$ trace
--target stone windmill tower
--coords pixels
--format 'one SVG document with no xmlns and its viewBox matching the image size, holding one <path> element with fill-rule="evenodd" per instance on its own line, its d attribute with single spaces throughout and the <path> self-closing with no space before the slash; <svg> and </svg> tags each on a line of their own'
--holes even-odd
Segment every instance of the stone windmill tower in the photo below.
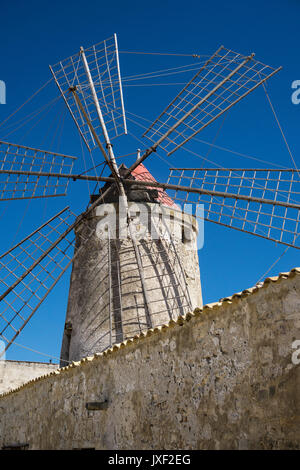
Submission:
<svg viewBox="0 0 300 470">
<path fill-rule="evenodd" d="M 88 233 L 92 233 L 80 254 L 73 264 L 65 329 L 61 354 L 62 364 L 101 351 L 142 331 L 168 322 L 202 305 L 202 300 L 197 246 L 198 224 L 195 217 L 181 212 L 174 202 L 163 192 L 143 187 L 137 185 L 126 188 L 126 194 L 132 223 L 133 239 L 130 235 L 127 224 L 127 211 L 117 192 L 95 207 L 83 224 L 79 225 L 76 231 L 77 246 L 80 246 L 81 236 L 87 237 Z M 136 181 L 149 181 L 153 178 L 141 163 L 132 173 L 132 179 Z M 121 174 L 127 170 L 123 166 L 120 170 Z"/>
<path fill-rule="evenodd" d="M 299 249 L 299 181 L 294 170 L 248 169 L 172 168 L 167 182 L 157 182 L 142 163 L 159 148 L 171 155 L 278 71 L 254 59 L 254 54 L 246 56 L 221 47 L 206 62 L 147 130 L 144 136 L 152 143 L 128 168 L 123 164 L 117 165 L 111 139 L 127 132 L 116 34 L 110 39 L 84 50 L 50 67 L 54 80 L 83 140 L 89 151 L 99 148 L 108 176 L 73 173 L 74 157 L 0 141 L 0 199 L 7 200 L 65 195 L 69 181 L 85 180 L 105 183 L 98 193 L 92 195 L 89 208 L 77 217 L 67 206 L 0 257 L 0 338 L 6 342 L 6 350 L 15 340 L 66 271 L 72 266 L 68 305 L 61 354 L 62 364 L 105 349 L 149 328 L 162 324 L 202 305 L 200 278 L 197 252 L 198 220 L 205 220 L 294 247 Z"/>
</svg>

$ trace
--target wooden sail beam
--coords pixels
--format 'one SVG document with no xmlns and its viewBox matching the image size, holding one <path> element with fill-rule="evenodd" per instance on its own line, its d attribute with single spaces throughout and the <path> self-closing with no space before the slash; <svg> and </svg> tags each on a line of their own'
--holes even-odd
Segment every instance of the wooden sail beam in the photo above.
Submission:
<svg viewBox="0 0 300 470">
<path fill-rule="evenodd" d="M 269 199 L 260 198 L 225 192 L 209 190 L 182 185 L 149 181 L 132 180 L 124 178 L 121 178 L 122 183 L 128 185 L 139 185 L 145 187 L 160 188 L 164 190 L 175 190 L 184 192 L 215 196 L 220 197 L 256 202 L 266 204 L 292 208 L 296 209 L 300 209 L 300 204 L 281 201 L 276 201 Z M 74 180 L 80 180 L 115 183 L 115 179 L 112 177 L 105 177 L 76 174 L 70 175 L 66 174 L 54 173 L 54 174 L 39 172 L 13 171 L 0 170 L 0 173 L 22 174 L 26 175 L 29 174 L 45 176 L 51 176 L 59 178 L 66 178 Z M 99 204 L 102 199 L 106 196 L 111 188 L 109 188 L 106 192 L 99 196 L 96 202 Z"/>
</svg>

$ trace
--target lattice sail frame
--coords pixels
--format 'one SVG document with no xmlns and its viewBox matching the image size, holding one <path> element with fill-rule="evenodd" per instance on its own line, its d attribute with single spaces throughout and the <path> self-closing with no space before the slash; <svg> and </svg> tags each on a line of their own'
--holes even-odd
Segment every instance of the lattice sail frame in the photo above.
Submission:
<svg viewBox="0 0 300 470">
<path fill-rule="evenodd" d="M 227 169 L 195 168 L 171 168 L 167 183 L 179 185 L 172 196 L 175 202 L 181 205 L 190 204 L 194 205 L 194 214 L 197 215 L 197 204 L 205 204 L 205 215 L 204 219 L 215 223 L 300 249 L 300 176 L 297 170 L 253 169 Z M 203 194 L 191 192 L 195 189 L 203 191 Z"/>
<path fill-rule="evenodd" d="M 0 141 L 0 201 L 23 199 L 42 198 L 60 196 L 66 196 L 69 180 L 67 179 L 61 179 L 53 174 L 62 174 L 71 175 L 76 157 L 51 152 Z M 47 173 L 47 176 L 39 176 L 39 173 Z"/>
<path fill-rule="evenodd" d="M 102 113 L 107 130 L 111 139 L 127 132 L 119 59 L 118 47 L 116 34 L 110 38 L 83 50 L 85 55 Z M 88 79 L 81 52 L 80 52 L 50 67 L 51 72 L 75 123 L 85 143 L 89 150 L 95 148 L 97 144 L 91 131 L 70 89 L 75 88 L 87 115 L 99 139 L 103 141 L 103 135 Z"/>
<path fill-rule="evenodd" d="M 0 338 L 6 342 L 8 348 L 26 325 L 71 264 L 80 249 L 74 255 L 75 241 L 72 231 L 76 224 L 76 215 L 67 207 L 61 211 L 0 257 Z M 87 235 L 82 241 L 82 247 L 88 239 Z"/>
<path fill-rule="evenodd" d="M 148 138 L 157 145 L 159 145 L 170 155 L 184 145 L 206 127 L 264 82 L 281 69 L 281 67 L 276 69 L 254 60 L 254 53 L 247 57 L 221 46 L 211 57 L 152 124 L 144 134 Z"/>
</svg>

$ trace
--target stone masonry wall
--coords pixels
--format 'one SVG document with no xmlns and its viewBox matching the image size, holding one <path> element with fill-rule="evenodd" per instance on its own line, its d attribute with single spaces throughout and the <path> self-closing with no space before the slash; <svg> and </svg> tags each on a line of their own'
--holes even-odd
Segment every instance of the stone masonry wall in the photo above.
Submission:
<svg viewBox="0 0 300 470">
<path fill-rule="evenodd" d="M 247 290 L 215 304 L 211 304 L 164 327 L 160 327 L 104 353 L 81 361 L 28 384 L 0 398 L 0 446 L 28 443 L 30 449 L 78 449 L 82 448 L 111 449 L 300 449 L 300 366 L 292 362 L 292 344 L 300 338 L 300 269 L 294 269 L 290 273 L 267 279 L 262 286 Z M 108 408 L 100 411 L 87 411 L 86 402 L 108 402 Z"/>
</svg>

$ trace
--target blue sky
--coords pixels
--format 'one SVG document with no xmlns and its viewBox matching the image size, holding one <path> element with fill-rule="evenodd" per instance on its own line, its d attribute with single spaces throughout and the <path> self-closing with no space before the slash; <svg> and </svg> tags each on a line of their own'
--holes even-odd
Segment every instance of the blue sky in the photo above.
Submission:
<svg viewBox="0 0 300 470">
<path fill-rule="evenodd" d="M 78 51 L 80 46 L 89 46 L 117 33 L 119 44 L 122 77 L 191 64 L 191 69 L 197 65 L 195 59 L 181 56 L 125 54 L 126 51 L 154 52 L 184 54 L 211 54 L 221 45 L 245 54 L 255 51 L 257 59 L 273 66 L 283 65 L 283 70 L 268 83 L 268 91 L 298 165 L 299 145 L 300 105 L 291 104 L 292 82 L 300 78 L 299 55 L 299 2 L 295 0 L 279 1 L 186 1 L 121 1 L 107 2 L 86 0 L 85 2 L 55 0 L 51 2 L 35 1 L 14 1 L 2 3 L 0 36 L 1 46 L 0 79 L 5 81 L 7 89 L 7 105 L 0 105 L 0 123 L 50 78 L 49 65 Z M 284 247 L 262 239 L 207 223 L 205 227 L 205 244 L 199 255 L 204 301 L 207 303 L 254 285 L 284 251 Z M 228 115 L 217 140 L 218 145 L 286 167 L 293 166 L 263 91 L 258 90 L 234 108 Z M 65 110 L 60 102 L 39 123 L 34 121 L 14 132 L 18 120 L 57 97 L 57 89 L 51 82 L 32 102 L 27 105 L 0 129 L 0 139 L 67 153 L 78 157 L 77 170 L 83 169 L 80 142 L 72 121 L 66 113 L 61 138 L 53 137 L 57 123 L 55 119 Z M 85 208 L 88 198 L 86 184 L 74 183 L 70 188 L 69 196 L 63 200 L 14 202 L 0 209 L 0 228 L 1 252 L 67 204 L 78 213 Z M 18 339 L 19 343 L 56 357 L 59 353 L 67 300 L 68 282 L 67 276 L 58 286 Z M 184 82 L 191 78 L 193 71 L 175 76 L 166 76 L 134 87 L 124 86 L 125 105 L 128 111 L 152 121 L 183 85 L 153 86 L 157 83 Z M 208 157 L 218 165 L 225 167 L 256 167 L 264 164 L 212 148 Z M 268 274 L 275 275 L 299 265 L 299 252 L 291 247 Z M 146 163 L 156 179 L 166 180 L 169 167 L 154 155 Z M 48 359 L 14 345 L 8 352 L 8 358 L 14 359 L 43 361 Z M 169 166 L 197 166 L 201 161 L 184 152 L 177 152 Z M 127 136 L 116 143 L 116 154 L 134 152 L 141 144 Z M 128 120 L 129 130 L 141 139 L 142 129 Z M 218 126 L 199 137 L 212 141 Z M 209 148 L 199 143 L 196 151 L 203 155 Z M 94 157 L 100 161 L 100 154 Z"/>
</svg>

